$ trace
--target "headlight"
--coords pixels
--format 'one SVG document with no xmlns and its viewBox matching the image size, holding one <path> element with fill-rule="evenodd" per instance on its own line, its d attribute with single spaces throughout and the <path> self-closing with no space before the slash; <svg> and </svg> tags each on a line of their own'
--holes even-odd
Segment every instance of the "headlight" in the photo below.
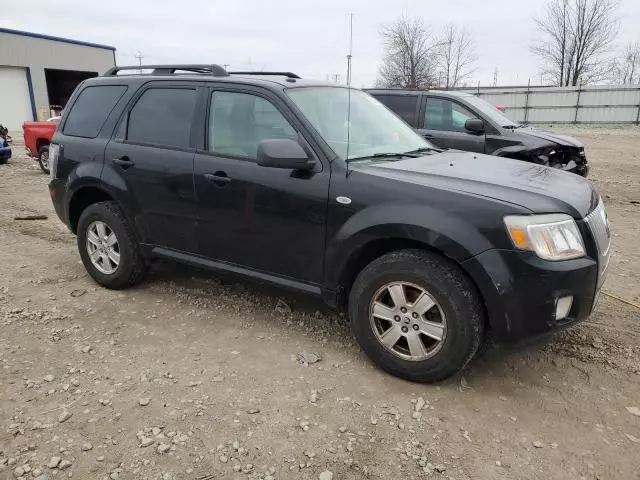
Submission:
<svg viewBox="0 0 640 480">
<path fill-rule="evenodd" d="M 542 215 L 518 216 L 505 216 L 504 220 L 507 231 L 514 245 L 519 249 L 533 251 L 542 259 L 557 261 L 578 258 L 585 255 L 585 249 L 581 235 L 573 218 L 565 214 L 546 214 Z"/>
</svg>

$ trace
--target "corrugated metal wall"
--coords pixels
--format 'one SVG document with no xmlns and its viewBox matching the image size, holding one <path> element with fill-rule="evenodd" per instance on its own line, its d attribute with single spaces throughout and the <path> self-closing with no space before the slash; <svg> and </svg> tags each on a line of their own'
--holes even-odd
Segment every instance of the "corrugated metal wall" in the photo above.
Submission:
<svg viewBox="0 0 640 480">
<path fill-rule="evenodd" d="M 509 117 L 515 121 L 525 123 L 640 123 L 640 85 L 638 86 L 599 86 L 577 87 L 486 87 L 461 89 L 477 95 L 492 104 L 504 106 Z"/>
</svg>

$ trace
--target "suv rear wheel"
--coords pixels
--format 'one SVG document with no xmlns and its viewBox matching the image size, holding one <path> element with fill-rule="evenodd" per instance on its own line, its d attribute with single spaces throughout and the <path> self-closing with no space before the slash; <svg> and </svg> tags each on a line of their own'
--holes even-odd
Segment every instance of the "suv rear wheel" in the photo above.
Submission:
<svg viewBox="0 0 640 480">
<path fill-rule="evenodd" d="M 45 145 L 40 148 L 38 152 L 38 162 L 40 166 L 44 173 L 48 174 L 50 173 L 49 166 L 49 146 Z"/>
<path fill-rule="evenodd" d="M 371 262 L 358 276 L 351 290 L 349 300 L 349 313 L 355 337 L 364 350 L 380 367 L 393 374 L 411 381 L 426 382 L 437 381 L 453 375 L 464 367 L 477 351 L 482 338 L 484 313 L 479 297 L 474 287 L 458 266 L 438 254 L 417 250 L 403 250 L 385 255 Z"/>
<path fill-rule="evenodd" d="M 138 243 L 133 229 L 116 203 L 111 200 L 90 205 L 81 214 L 78 223 L 77 240 L 80 256 L 87 271 L 96 282 L 105 287 L 112 289 L 122 289 L 140 282 L 144 276 L 146 269 L 144 260 L 140 253 Z"/>
</svg>

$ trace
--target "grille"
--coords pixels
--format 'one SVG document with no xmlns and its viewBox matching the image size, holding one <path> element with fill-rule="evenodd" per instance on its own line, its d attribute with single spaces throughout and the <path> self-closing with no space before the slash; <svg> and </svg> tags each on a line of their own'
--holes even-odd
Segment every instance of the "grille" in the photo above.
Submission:
<svg viewBox="0 0 640 480">
<path fill-rule="evenodd" d="M 601 198 L 598 205 L 585 219 L 595 239 L 598 250 L 601 257 L 608 257 L 611 239 L 608 218 Z"/>
</svg>

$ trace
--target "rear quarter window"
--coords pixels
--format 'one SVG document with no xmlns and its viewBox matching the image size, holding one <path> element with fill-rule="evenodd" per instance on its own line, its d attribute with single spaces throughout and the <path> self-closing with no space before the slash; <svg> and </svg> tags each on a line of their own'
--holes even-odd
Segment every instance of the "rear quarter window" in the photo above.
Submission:
<svg viewBox="0 0 640 480">
<path fill-rule="evenodd" d="M 415 95 L 386 95 L 375 95 L 375 98 L 378 100 L 399 116 L 410 125 L 414 126 L 418 101 L 419 97 Z"/>
<path fill-rule="evenodd" d="M 128 87 L 121 85 L 106 85 L 102 86 L 91 86 L 84 89 L 80 94 L 72 106 L 65 123 L 63 132 L 65 135 L 88 138 L 95 138 L 99 133 L 107 118 L 120 98 L 124 95 Z"/>
</svg>

